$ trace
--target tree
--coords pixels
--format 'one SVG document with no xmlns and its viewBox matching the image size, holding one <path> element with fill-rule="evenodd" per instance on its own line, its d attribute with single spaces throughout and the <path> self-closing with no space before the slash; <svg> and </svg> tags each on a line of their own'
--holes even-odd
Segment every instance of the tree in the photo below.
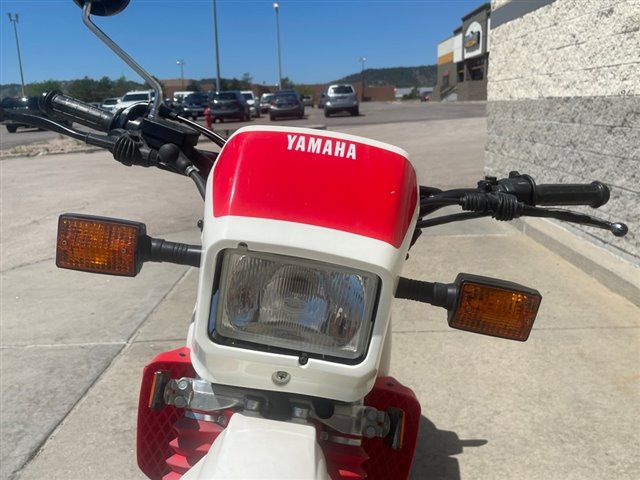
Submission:
<svg viewBox="0 0 640 480">
<path fill-rule="evenodd" d="M 98 99 L 95 101 L 101 101 L 106 98 L 112 96 L 113 81 L 109 77 L 103 76 L 100 80 L 95 83 L 94 88 L 95 88 L 94 93 L 94 98 Z"/>
<path fill-rule="evenodd" d="M 232 78 L 234 79 L 221 79 L 221 90 L 240 90 L 242 89 L 242 85 L 241 81 L 236 78 Z"/>
<path fill-rule="evenodd" d="M 115 97 L 119 97 L 123 96 L 127 92 L 133 90 L 139 90 L 143 88 L 143 85 L 126 79 L 123 75 L 113 82 L 113 85 L 110 96 Z"/>
<path fill-rule="evenodd" d="M 241 84 L 241 89 L 251 89 L 251 86 L 253 82 L 252 75 L 251 77 L 250 73 L 247 72 L 242 75 L 240 82 Z"/>
<path fill-rule="evenodd" d="M 62 86 L 59 81 L 51 80 L 47 80 L 47 81 L 31 83 L 25 86 L 25 92 L 27 96 L 36 96 L 49 91 L 59 89 L 57 90 L 62 90 Z"/>
<path fill-rule="evenodd" d="M 295 86 L 295 90 L 301 95 L 305 96 L 309 96 L 313 97 L 315 95 L 315 91 L 313 87 L 306 85 L 305 85 L 300 84 Z"/>
<path fill-rule="evenodd" d="M 186 86 L 186 90 L 189 91 L 196 91 L 196 92 L 200 91 L 200 85 L 194 81 L 192 81 Z"/>
<path fill-rule="evenodd" d="M 293 89 L 295 86 L 295 85 L 288 77 L 284 77 L 283 79 L 282 77 L 282 84 L 280 87 L 281 90 L 289 89 Z"/>
<path fill-rule="evenodd" d="M 69 95 L 77 99 L 86 102 L 98 101 L 95 95 L 96 87 L 97 82 L 86 76 L 82 79 L 74 80 L 69 83 L 68 87 L 68 91 Z"/>
<path fill-rule="evenodd" d="M 405 100 L 411 100 L 419 98 L 420 94 L 418 88 L 416 87 L 414 87 L 409 94 L 407 94 L 403 95 L 402 99 Z"/>
</svg>

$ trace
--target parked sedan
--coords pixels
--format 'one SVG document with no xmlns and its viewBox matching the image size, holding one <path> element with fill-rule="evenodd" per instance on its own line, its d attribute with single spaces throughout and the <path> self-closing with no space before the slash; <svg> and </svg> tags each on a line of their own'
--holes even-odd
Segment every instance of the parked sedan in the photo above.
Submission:
<svg viewBox="0 0 640 480">
<path fill-rule="evenodd" d="M 290 117 L 292 116 L 300 118 L 304 117 L 304 106 L 301 98 L 296 92 L 276 92 L 272 97 L 269 111 L 270 119 L 272 121 L 279 117 Z"/>
<path fill-rule="evenodd" d="M 251 119 L 249 106 L 240 91 L 222 91 L 215 93 L 213 99 L 209 104 L 209 109 L 213 115 L 214 121 L 218 121 L 222 122 L 227 119 L 237 119 L 241 121 L 246 121 Z"/>
</svg>

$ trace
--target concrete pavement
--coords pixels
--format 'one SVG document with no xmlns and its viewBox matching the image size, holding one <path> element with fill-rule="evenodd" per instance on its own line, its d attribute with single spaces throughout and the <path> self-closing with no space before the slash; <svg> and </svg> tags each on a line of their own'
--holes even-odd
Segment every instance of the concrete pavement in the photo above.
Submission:
<svg viewBox="0 0 640 480">
<path fill-rule="evenodd" d="M 454 331 L 446 326 L 445 311 L 409 301 L 397 301 L 394 312 L 392 374 L 416 391 L 423 410 L 420 439 L 412 475 L 413 479 L 586 479 L 636 479 L 640 474 L 640 394 L 639 389 L 640 309 L 511 226 L 488 220 L 437 227 L 425 232 L 412 251 L 403 275 L 426 280 L 451 281 L 460 270 L 504 278 L 538 288 L 545 297 L 531 339 L 523 344 Z M 27 479 L 142 478 L 135 463 L 135 421 L 140 370 L 156 353 L 182 345 L 195 298 L 196 270 L 176 266 L 147 264 L 137 279 L 124 279 L 56 270 L 53 259 L 56 215 L 70 210 L 146 221 L 150 234 L 180 241 L 198 241 L 194 221 L 202 214 L 197 195 L 188 181 L 161 172 L 120 167 L 102 153 L 14 159 L 0 162 L 2 187 L 1 408 L 1 477 Z M 411 153 L 421 182 L 445 188 L 472 185 L 483 174 L 484 118 L 340 128 L 344 131 L 399 145 Z"/>
</svg>

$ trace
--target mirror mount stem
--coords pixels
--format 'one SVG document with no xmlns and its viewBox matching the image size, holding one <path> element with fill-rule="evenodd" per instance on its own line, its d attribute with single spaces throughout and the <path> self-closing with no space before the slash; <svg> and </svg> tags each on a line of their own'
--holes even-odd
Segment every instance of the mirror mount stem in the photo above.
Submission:
<svg viewBox="0 0 640 480">
<path fill-rule="evenodd" d="M 151 85 L 155 93 L 155 97 L 152 102 L 149 114 L 149 118 L 154 118 L 157 114 L 160 103 L 163 98 L 163 93 L 162 88 L 158 81 L 147 72 L 113 41 L 98 27 L 93 23 L 90 17 L 92 2 L 88 1 L 83 6 L 83 11 L 82 16 L 84 24 L 106 45 L 150 85 Z"/>
</svg>

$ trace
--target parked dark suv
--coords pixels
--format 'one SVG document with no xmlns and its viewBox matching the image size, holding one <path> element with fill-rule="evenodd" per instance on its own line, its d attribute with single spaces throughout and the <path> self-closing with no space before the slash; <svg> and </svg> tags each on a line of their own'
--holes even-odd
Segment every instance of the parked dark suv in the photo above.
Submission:
<svg viewBox="0 0 640 480">
<path fill-rule="evenodd" d="M 222 91 L 214 93 L 213 100 L 209 104 L 209 108 L 213 116 L 214 121 L 218 120 L 222 122 L 227 119 L 237 119 L 241 121 L 245 121 L 250 120 L 250 108 L 241 92 L 233 90 L 235 91 Z"/>
<path fill-rule="evenodd" d="M 182 98 L 181 102 L 175 105 L 175 108 L 178 114 L 185 117 L 190 117 L 195 120 L 204 115 L 204 111 L 209 101 L 209 95 L 201 92 L 197 92 L 186 95 Z"/>
<path fill-rule="evenodd" d="M 27 97 L 4 97 L 1 102 L 1 108 L 9 110 L 15 110 L 20 113 L 31 114 L 47 118 L 45 114 L 39 110 L 38 103 L 39 96 L 31 96 Z M 6 128 L 9 133 L 15 133 L 19 127 L 34 128 L 33 126 L 16 120 L 5 119 L 2 123 Z M 62 121 L 61 123 L 70 127 L 73 125 L 69 122 Z"/>
</svg>

